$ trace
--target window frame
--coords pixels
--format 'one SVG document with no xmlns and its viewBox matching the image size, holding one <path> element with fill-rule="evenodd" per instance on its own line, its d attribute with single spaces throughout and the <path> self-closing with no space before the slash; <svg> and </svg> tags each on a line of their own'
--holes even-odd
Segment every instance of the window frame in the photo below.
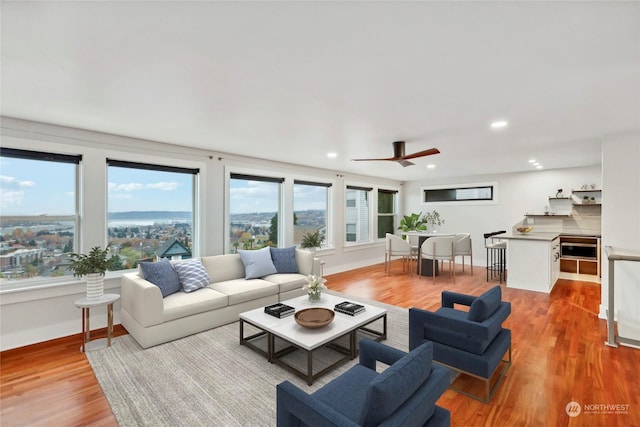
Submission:
<svg viewBox="0 0 640 427">
<path fill-rule="evenodd" d="M 469 183 L 449 185 L 444 185 L 424 186 L 420 187 L 421 204 L 434 206 L 441 205 L 446 205 L 450 206 L 454 205 L 458 206 L 469 205 L 494 205 L 498 203 L 498 182 L 477 182 L 475 183 Z M 438 190 L 454 190 L 463 189 L 483 188 L 487 187 L 492 187 L 492 199 L 465 199 L 445 201 L 425 201 L 427 191 Z"/>
<path fill-rule="evenodd" d="M 170 166 L 160 163 L 139 162 L 118 160 L 113 158 L 106 157 L 105 182 L 108 188 L 109 180 L 109 167 L 125 168 L 142 171 L 150 171 L 165 172 L 191 175 L 191 256 L 196 257 L 199 253 L 199 237 L 200 233 L 198 221 L 198 184 L 200 177 L 200 167 L 193 168 L 177 166 Z M 107 188 L 106 194 L 105 231 L 105 235 L 107 242 L 109 239 L 109 192 Z M 127 268 L 118 271 L 124 272 L 133 270 Z M 163 243 L 169 239 L 161 241 Z"/>
<path fill-rule="evenodd" d="M 333 235 L 332 230 L 331 219 L 332 217 L 331 212 L 334 183 L 320 180 L 300 179 L 294 177 L 291 189 L 292 195 L 292 219 L 296 212 L 295 205 L 295 186 L 300 185 L 326 187 L 325 225 L 325 231 L 323 244 L 318 250 L 326 249 L 334 247 L 332 235 Z M 291 232 L 291 237 L 294 245 L 299 246 L 300 242 L 295 242 L 295 224 L 293 224 Z"/>
<path fill-rule="evenodd" d="M 241 168 L 226 168 L 225 191 L 225 201 L 224 206 L 225 214 L 225 218 L 223 230 L 224 235 L 223 250 L 225 254 L 230 254 L 235 253 L 235 248 L 232 252 L 231 235 L 230 237 L 231 227 L 231 179 L 242 179 L 250 181 L 270 182 L 279 184 L 278 189 L 277 211 L 278 219 L 278 236 L 277 234 L 278 241 L 277 245 L 281 245 L 285 236 L 283 228 L 284 205 L 283 201 L 284 197 L 284 191 L 285 177 L 280 177 L 278 173 L 267 171 L 250 170 Z"/>
<path fill-rule="evenodd" d="M 374 187 L 367 186 L 356 183 L 345 183 L 344 192 L 344 226 L 343 243 L 345 247 L 350 247 L 374 243 L 377 239 L 374 238 L 373 228 L 374 224 L 373 215 L 373 205 L 375 204 L 377 210 L 377 203 L 373 203 L 374 192 Z M 362 191 L 367 191 L 367 215 L 366 215 L 368 223 L 367 225 L 368 235 L 366 240 L 358 240 L 358 224 L 356 221 L 356 241 L 348 241 L 348 228 L 351 223 L 347 222 L 349 218 L 348 209 L 349 209 L 348 204 L 347 192 L 351 190 Z M 354 208 L 358 208 L 357 200 Z"/>
<path fill-rule="evenodd" d="M 376 217 L 377 221 L 376 228 L 376 233 L 377 239 L 386 239 L 386 232 L 393 234 L 396 229 L 398 214 L 398 198 L 399 190 L 391 190 L 384 188 L 377 188 L 377 210 Z M 392 213 L 380 213 L 380 193 L 388 194 L 392 194 Z M 380 217 L 392 217 L 392 226 L 390 231 L 385 232 L 385 236 L 380 236 Z"/>
<path fill-rule="evenodd" d="M 0 147 L 0 157 L 15 158 L 23 160 L 44 161 L 69 164 L 73 164 L 74 184 L 74 213 L 67 215 L 50 215 L 46 214 L 46 221 L 59 221 L 72 222 L 74 227 L 72 246 L 73 250 L 77 252 L 81 241 L 80 187 L 81 167 L 83 159 L 82 154 L 66 154 L 36 150 L 29 150 L 6 147 Z M 11 280 L 4 280 L 0 282 L 0 290 L 4 291 L 8 290 L 17 289 L 25 290 L 40 287 L 43 283 L 52 284 L 62 283 L 69 280 L 69 276 L 54 277 L 56 276 L 36 276 L 35 278 L 31 278 Z M 15 221 L 32 221 L 43 220 L 43 214 L 33 215 L 0 215 L 0 220 Z"/>
</svg>

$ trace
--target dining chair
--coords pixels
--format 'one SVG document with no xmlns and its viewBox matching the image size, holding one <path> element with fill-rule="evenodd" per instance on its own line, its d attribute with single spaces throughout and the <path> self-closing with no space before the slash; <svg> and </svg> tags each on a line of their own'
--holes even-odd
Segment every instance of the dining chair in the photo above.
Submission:
<svg viewBox="0 0 640 427">
<path fill-rule="evenodd" d="M 465 264 L 465 256 L 470 256 L 471 273 L 473 276 L 473 263 L 472 244 L 471 237 L 470 233 L 459 233 L 454 236 L 454 258 L 460 256 L 462 257 L 462 271 L 464 274 Z"/>
<path fill-rule="evenodd" d="M 402 257 L 403 261 L 403 271 L 406 271 L 408 266 L 410 272 L 411 272 L 412 250 L 409 242 L 396 235 L 390 233 L 386 233 L 385 268 L 385 272 L 390 275 L 391 265 L 390 264 L 392 257 Z"/>
<path fill-rule="evenodd" d="M 432 279 L 435 284 L 435 279 L 436 263 L 439 261 L 449 261 L 449 277 L 452 278 L 455 285 L 455 268 L 453 268 L 454 262 L 454 237 L 432 237 L 425 240 L 421 247 L 419 255 L 418 266 L 419 270 L 418 273 L 422 278 L 422 260 L 427 259 L 432 261 L 434 274 L 432 275 Z"/>
</svg>

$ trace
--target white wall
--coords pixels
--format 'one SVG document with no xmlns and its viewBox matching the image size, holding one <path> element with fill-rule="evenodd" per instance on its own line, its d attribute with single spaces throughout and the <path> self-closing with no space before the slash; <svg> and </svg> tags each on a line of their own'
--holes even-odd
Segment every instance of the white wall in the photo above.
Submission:
<svg viewBox="0 0 640 427">
<path fill-rule="evenodd" d="M 414 181 L 404 184 L 404 213 L 438 211 L 445 221 L 444 225 L 438 227 L 438 231 L 455 233 L 460 232 L 471 232 L 473 245 L 474 265 L 484 266 L 486 262 L 483 234 L 488 232 L 511 229 L 513 225 L 523 220 L 526 212 L 542 212 L 545 206 L 549 205 L 548 196 L 555 196 L 558 189 L 562 188 L 565 195 L 569 195 L 572 189 L 577 189 L 584 184 L 596 184 L 600 189 L 601 181 L 601 166 L 596 166 L 556 170 L 537 170 L 532 172 L 494 175 L 462 177 L 454 180 L 426 178 L 422 181 Z M 486 204 L 434 203 L 422 203 L 422 187 L 438 185 L 466 185 L 479 183 L 494 183 L 497 189 L 495 202 Z"/>
<path fill-rule="evenodd" d="M 640 132 L 607 136 L 602 144 L 603 159 L 603 201 L 602 216 L 603 246 L 611 246 L 640 253 Z M 615 262 L 615 316 L 618 320 L 635 325 L 634 336 L 626 336 L 640 341 L 640 262 Z M 602 299 L 600 317 L 605 318 L 608 299 L 608 279 L 609 267 L 605 257 L 602 276 Z M 623 337 L 627 331 L 620 330 Z"/>
<path fill-rule="evenodd" d="M 18 120 L 2 117 L 2 145 L 7 147 L 83 155 L 81 173 L 84 186 L 92 190 L 82 193 L 81 218 L 91 226 L 83 228 L 79 250 L 83 252 L 94 246 L 103 246 L 106 242 L 106 158 L 196 168 L 200 169 L 199 199 L 201 203 L 198 209 L 199 232 L 194 238 L 196 256 L 223 254 L 225 238 L 225 177 L 229 169 L 244 168 L 266 172 L 272 171 L 286 180 L 286 185 L 291 186 L 294 178 L 303 179 L 322 178 L 334 181 L 332 211 L 328 213 L 333 219 L 333 239 L 335 247 L 317 252 L 325 262 L 325 274 L 347 270 L 384 261 L 384 240 L 362 245 L 344 247 L 344 188 L 347 183 L 402 190 L 400 182 L 362 176 L 348 175 L 325 169 L 317 169 L 226 154 L 186 148 L 161 143 Z M 16 289 L 0 291 L 0 351 L 81 332 L 81 311 L 72 303 L 85 294 L 84 283 L 75 278 L 63 283 L 42 283 L 41 287 L 25 290 Z M 91 329 L 106 327 L 106 307 L 91 309 Z M 109 273 L 105 279 L 106 292 L 120 293 L 120 282 L 118 273 Z M 119 302 L 114 307 L 114 322 L 119 323 Z M 286 236 L 285 241 L 292 242 L 292 236 Z"/>
</svg>

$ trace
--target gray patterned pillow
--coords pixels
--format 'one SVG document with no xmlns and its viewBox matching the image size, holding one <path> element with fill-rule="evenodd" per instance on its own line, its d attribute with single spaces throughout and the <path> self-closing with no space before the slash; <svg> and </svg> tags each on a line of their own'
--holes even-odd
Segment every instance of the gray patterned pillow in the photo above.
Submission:
<svg viewBox="0 0 640 427">
<path fill-rule="evenodd" d="M 300 273 L 296 262 L 295 255 L 295 245 L 287 248 L 276 248 L 272 247 L 270 248 L 271 256 L 274 265 L 278 273 Z"/>
<path fill-rule="evenodd" d="M 163 298 L 180 290 L 180 281 L 178 276 L 170 261 L 165 258 L 161 258 L 158 262 L 141 262 L 140 267 L 142 272 L 143 278 L 160 288 Z"/>
<path fill-rule="evenodd" d="M 182 288 L 186 293 L 191 292 L 201 288 L 209 284 L 210 283 L 210 279 L 200 259 L 194 258 L 189 260 L 174 262 L 173 265 L 179 277 Z"/>
</svg>

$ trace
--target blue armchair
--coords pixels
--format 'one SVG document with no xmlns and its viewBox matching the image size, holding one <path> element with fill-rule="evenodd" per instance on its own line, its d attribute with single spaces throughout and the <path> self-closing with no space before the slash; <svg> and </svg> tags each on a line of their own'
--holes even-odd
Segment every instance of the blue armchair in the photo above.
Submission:
<svg viewBox="0 0 640 427">
<path fill-rule="evenodd" d="M 451 389 L 484 402 L 490 401 L 511 364 L 511 330 L 502 328 L 502 324 L 511 313 L 511 304 L 502 300 L 501 289 L 499 285 L 478 296 L 473 296 L 447 291 L 442 291 L 442 307 L 433 312 L 411 307 L 409 311 L 409 349 L 415 349 L 427 340 L 433 342 L 433 360 L 454 370 L 483 380 L 485 388 L 484 397 L 471 394 L 452 385 Z M 492 387 L 490 387 L 491 380 L 501 361 L 504 362 L 500 375 Z M 454 308 L 454 304 L 469 306 L 468 312 Z M 502 359 L 508 351 L 508 360 Z"/>
<path fill-rule="evenodd" d="M 277 385 L 277 423 L 278 427 L 301 426 L 323 427 L 327 426 L 450 426 L 450 412 L 434 404 L 450 384 L 450 370 L 441 366 L 432 365 L 433 348 L 431 343 L 424 343 L 408 353 L 368 339 L 364 339 L 359 342 L 360 350 L 359 363 L 309 396 L 287 380 Z M 376 372 L 376 360 L 390 366 L 381 373 Z"/>
</svg>

